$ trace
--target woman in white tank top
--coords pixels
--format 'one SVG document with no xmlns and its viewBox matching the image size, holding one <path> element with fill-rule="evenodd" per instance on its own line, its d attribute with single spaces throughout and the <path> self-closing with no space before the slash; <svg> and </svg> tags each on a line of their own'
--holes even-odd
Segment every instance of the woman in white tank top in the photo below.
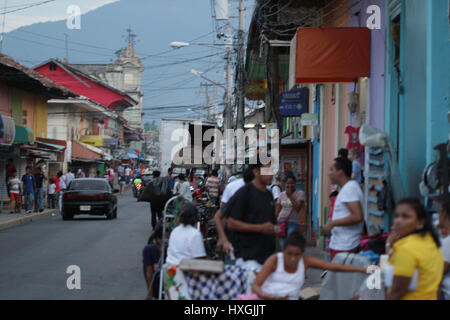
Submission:
<svg viewBox="0 0 450 320">
<path fill-rule="evenodd" d="M 314 268 L 339 272 L 353 272 L 370 273 L 373 269 L 373 265 L 366 268 L 344 265 L 334 264 L 327 261 L 304 255 L 306 241 L 300 232 L 296 231 L 290 234 L 287 238 L 283 252 L 275 254 L 268 258 L 254 282 L 253 287 L 253 291 L 257 296 L 254 297 L 268 300 L 281 299 L 298 300 L 300 292 L 304 283 L 306 269 L 310 268 Z"/>
</svg>

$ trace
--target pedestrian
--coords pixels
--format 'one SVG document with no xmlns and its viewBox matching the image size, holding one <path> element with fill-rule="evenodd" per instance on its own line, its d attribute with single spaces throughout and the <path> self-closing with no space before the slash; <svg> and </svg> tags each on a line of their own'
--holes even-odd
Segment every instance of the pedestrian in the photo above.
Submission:
<svg viewBox="0 0 450 320">
<path fill-rule="evenodd" d="M 356 181 L 351 180 L 352 168 L 352 162 L 347 158 L 339 157 L 334 160 L 334 164 L 330 168 L 329 178 L 332 184 L 336 184 L 341 187 L 334 206 L 333 217 L 323 228 L 323 236 L 331 236 L 329 248 L 330 248 L 330 257 L 333 261 L 335 254 L 343 252 L 357 252 L 361 241 L 364 224 L 363 205 L 363 196 L 361 188 Z"/>
<path fill-rule="evenodd" d="M 170 190 L 173 190 L 174 186 L 174 180 L 172 176 L 173 172 L 173 169 L 170 167 L 168 170 L 167 178 L 168 180 Z"/>
<path fill-rule="evenodd" d="M 24 190 L 24 194 L 26 209 L 26 213 L 29 214 L 32 212 L 33 207 L 33 203 L 35 195 L 36 187 L 36 183 L 35 176 L 32 174 L 31 167 L 27 166 L 26 169 L 26 174 L 22 176 L 22 181 Z"/>
<path fill-rule="evenodd" d="M 439 224 L 443 235 L 441 251 L 442 251 L 444 259 L 444 269 L 442 282 L 441 287 L 441 292 L 440 296 L 442 300 L 450 300 L 450 196 L 447 196 L 444 200 L 441 206 L 441 209 L 439 213 Z"/>
<path fill-rule="evenodd" d="M 286 191 L 282 192 L 276 202 L 275 209 L 278 225 L 281 229 L 277 236 L 279 240 L 280 246 L 282 249 L 287 236 L 294 231 L 301 231 L 300 228 L 302 222 L 304 226 L 300 212 L 303 208 L 306 197 L 304 192 L 300 190 L 296 190 L 296 180 L 294 175 L 285 177 Z"/>
<path fill-rule="evenodd" d="M 130 183 L 131 179 L 131 173 L 132 171 L 130 167 L 128 165 L 125 170 L 126 182 L 127 186 Z"/>
<path fill-rule="evenodd" d="M 77 178 L 85 178 L 86 176 L 82 169 L 78 169 L 78 171 L 76 177 Z"/>
<path fill-rule="evenodd" d="M 123 195 L 125 187 L 126 182 L 126 178 L 124 172 L 122 172 L 119 176 L 120 195 Z"/>
<path fill-rule="evenodd" d="M 219 189 L 220 183 L 218 178 L 218 174 L 217 170 L 213 170 L 211 175 L 207 180 L 205 186 L 205 187 L 208 192 L 212 202 L 216 205 L 218 201 L 219 195 Z"/>
<path fill-rule="evenodd" d="M 118 173 L 119 177 L 123 172 L 124 174 L 125 169 L 123 165 L 121 163 L 118 168 Z"/>
<path fill-rule="evenodd" d="M 167 201 L 170 197 L 171 191 L 168 187 L 168 183 L 166 179 L 160 176 L 160 171 L 156 170 L 152 172 L 153 180 L 149 183 L 155 192 L 155 195 L 150 203 L 151 207 L 151 218 L 153 231 L 157 223 L 157 219 L 162 219 L 162 212 Z"/>
<path fill-rule="evenodd" d="M 229 256 L 230 256 L 231 252 L 231 244 L 225 232 L 226 219 L 223 217 L 222 210 L 229 200 L 233 197 L 235 193 L 248 183 L 252 182 L 254 178 L 253 170 L 249 167 L 244 171 L 243 178 L 237 179 L 227 185 L 224 191 L 221 199 L 220 208 L 216 213 L 214 219 L 219 239 L 218 238 L 216 249 L 219 252 L 223 252 Z"/>
<path fill-rule="evenodd" d="M 21 206 L 22 188 L 22 184 L 21 180 L 17 178 L 17 170 L 13 169 L 11 173 L 10 172 L 11 176 L 8 179 L 8 187 L 10 198 L 10 213 L 13 214 L 14 212 L 19 213 L 21 212 Z"/>
<path fill-rule="evenodd" d="M 180 225 L 173 230 L 170 236 L 169 241 L 167 257 L 167 265 L 179 265 L 182 260 L 187 259 L 198 259 L 207 257 L 203 241 L 203 237 L 199 230 L 195 227 L 199 219 L 197 208 L 190 202 L 185 202 L 182 207 L 179 217 L 180 221 Z"/>
<path fill-rule="evenodd" d="M 17 171 L 16 166 L 15 166 L 12 158 L 10 158 L 9 160 L 8 158 L 8 163 L 7 163 L 5 168 L 6 170 L 6 174 L 5 181 L 7 186 L 7 190 L 8 194 L 10 193 L 8 183 L 9 177 L 10 179 L 13 175 L 13 171 L 16 170 L 16 174 L 17 176 Z"/>
<path fill-rule="evenodd" d="M 252 289 L 253 294 L 239 298 L 242 300 L 257 300 L 262 299 L 273 300 L 277 299 L 298 300 L 300 292 L 305 281 L 305 276 L 306 270 L 311 268 L 331 270 L 338 272 L 352 272 L 369 273 L 374 269 L 374 265 L 367 268 L 346 265 L 341 265 L 328 262 L 305 254 L 305 248 L 306 240 L 299 231 L 294 231 L 288 236 L 283 248 L 282 252 L 270 256 L 264 264 L 261 270 L 254 281 Z"/>
<path fill-rule="evenodd" d="M 400 201 L 397 205 L 394 218 L 394 223 L 391 234 L 386 241 L 386 250 L 390 256 L 389 263 L 390 267 L 385 270 L 385 274 L 386 284 L 389 289 L 387 299 L 390 300 L 437 300 L 439 288 L 442 279 L 444 268 L 444 262 L 443 255 L 440 249 L 440 242 L 439 237 L 432 225 L 431 220 L 419 199 L 415 198 L 408 198 Z"/>
<path fill-rule="evenodd" d="M 274 199 L 276 202 L 282 192 L 281 179 L 281 175 L 280 177 L 281 172 L 279 172 L 274 178 L 273 182 L 268 188 L 272 193 Z M 291 176 L 295 177 L 294 175 Z"/>
<path fill-rule="evenodd" d="M 53 178 L 50 178 L 49 181 L 48 189 L 47 193 L 48 197 L 48 208 L 53 209 L 57 208 L 56 207 L 56 186 L 55 182 Z"/>
<path fill-rule="evenodd" d="M 360 149 L 356 148 L 352 148 L 349 153 L 349 158 L 352 162 L 352 174 L 351 178 L 356 181 L 360 186 L 362 182 L 362 176 L 361 171 L 362 171 L 361 167 L 360 158 L 361 156 Z"/>
<path fill-rule="evenodd" d="M 196 172 L 196 168 L 193 168 L 190 173 L 189 180 L 190 184 L 194 189 L 194 190 L 198 189 L 198 178 Z"/>
<path fill-rule="evenodd" d="M 96 174 L 95 178 L 103 178 L 101 175 L 101 173 L 98 169 L 96 172 Z"/>
<path fill-rule="evenodd" d="M 62 202 L 64 192 L 67 190 L 66 176 L 65 175 L 64 176 L 62 171 L 58 171 L 57 175 L 59 182 L 60 189 L 59 198 L 59 207 L 60 215 L 62 212 Z"/>
<path fill-rule="evenodd" d="M 185 175 L 181 173 L 178 177 L 178 181 L 176 182 L 174 186 L 173 193 L 175 195 L 177 194 L 181 196 L 188 201 L 191 202 L 193 201 L 192 194 L 191 189 L 190 191 L 190 186 L 189 182 L 186 181 Z"/>
<path fill-rule="evenodd" d="M 152 234 L 142 252 L 143 258 L 143 267 L 144 275 L 146 282 L 148 293 L 146 300 L 151 300 L 159 296 L 160 272 L 161 261 L 163 230 L 163 226 L 160 224 Z M 166 239 L 170 239 L 170 229 L 166 229 Z M 167 244 L 165 249 L 163 250 L 167 250 Z"/>
<path fill-rule="evenodd" d="M 223 208 L 222 212 L 224 217 L 227 218 L 227 235 L 234 249 L 234 254 L 237 259 L 236 264 L 253 269 L 259 269 L 266 259 L 276 251 L 276 224 L 274 200 L 272 194 L 267 188 L 272 182 L 273 175 L 272 168 L 269 164 L 263 166 L 258 160 L 257 164 L 250 165 L 255 177 L 252 183 L 248 183 L 237 192 Z"/>
<path fill-rule="evenodd" d="M 35 194 L 35 212 L 42 212 L 44 209 L 44 180 L 47 180 L 47 177 L 42 173 L 42 169 L 40 167 L 36 169 L 36 173 L 34 174 L 36 187 Z"/>
</svg>

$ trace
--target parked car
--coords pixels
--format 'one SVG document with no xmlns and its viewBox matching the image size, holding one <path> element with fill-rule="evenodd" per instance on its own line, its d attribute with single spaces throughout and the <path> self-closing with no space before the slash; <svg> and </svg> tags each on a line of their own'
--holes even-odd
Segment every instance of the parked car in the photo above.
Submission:
<svg viewBox="0 0 450 320">
<path fill-rule="evenodd" d="M 72 220 L 75 215 L 87 214 L 92 215 L 101 216 L 105 215 L 107 219 L 117 218 L 117 197 L 115 194 L 120 191 L 116 189 L 112 189 L 107 180 L 99 178 L 80 178 L 72 181 L 63 196 L 62 207 L 62 214 L 63 220 Z"/>
</svg>

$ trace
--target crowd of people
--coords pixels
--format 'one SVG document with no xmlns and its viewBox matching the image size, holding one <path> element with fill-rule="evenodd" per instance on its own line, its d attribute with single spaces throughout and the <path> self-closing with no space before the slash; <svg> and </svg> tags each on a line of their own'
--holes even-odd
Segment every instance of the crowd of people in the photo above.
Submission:
<svg viewBox="0 0 450 320">
<path fill-rule="evenodd" d="M 250 165 L 240 178 L 229 178 L 227 186 L 223 189 L 217 171 L 213 171 L 205 185 L 211 197 L 217 199 L 219 208 L 214 218 L 218 235 L 217 250 L 225 253 L 225 263 L 231 263 L 241 267 L 259 271 L 253 286 L 253 295 L 244 295 L 241 299 L 297 299 L 304 281 L 305 269 L 312 268 L 341 272 L 358 272 L 369 273 L 376 269 L 336 264 L 332 262 L 338 253 L 358 253 L 364 232 L 366 232 L 363 208 L 364 197 L 361 187 L 364 178 L 361 169 L 359 150 L 341 150 L 329 169 L 329 178 L 335 187 L 330 199 L 332 208 L 328 221 L 323 227 L 322 234 L 329 238 L 329 249 L 331 262 L 305 255 L 306 240 L 303 235 L 306 226 L 304 212 L 306 197 L 302 190 L 298 190 L 295 176 L 288 172 L 283 180 L 278 174 L 274 179 L 270 166 L 258 164 Z M 391 232 L 385 243 L 390 265 L 392 283 L 386 283 L 388 299 L 419 299 L 424 300 L 449 299 L 450 287 L 449 263 L 450 259 L 450 217 L 449 199 L 443 200 L 440 218 L 441 238 L 432 226 L 431 219 L 419 199 L 409 198 L 397 203 Z M 191 203 L 192 197 L 190 190 L 195 179 L 180 174 L 172 190 L 174 194 L 181 194 L 187 200 L 181 210 L 180 223 L 170 234 L 165 264 L 178 265 L 182 259 L 200 259 L 206 257 L 204 245 L 200 231 L 195 227 L 199 218 L 196 207 Z M 144 249 L 144 269 L 150 266 L 145 261 L 150 261 Z M 165 179 L 173 183 L 172 168 Z M 149 287 L 149 298 L 154 298 L 153 289 Z"/>
</svg>

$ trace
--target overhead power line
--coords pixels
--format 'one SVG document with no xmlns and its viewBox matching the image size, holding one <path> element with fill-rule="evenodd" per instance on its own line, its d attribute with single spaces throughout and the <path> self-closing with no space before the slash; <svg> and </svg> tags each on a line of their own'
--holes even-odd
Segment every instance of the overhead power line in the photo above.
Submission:
<svg viewBox="0 0 450 320">
<path fill-rule="evenodd" d="M 46 0 L 48 1 L 44 1 L 32 4 L 26 5 L 24 7 L 17 9 L 8 11 L 0 12 L 1 15 L 6 14 L 12 13 L 24 10 L 30 8 L 43 5 L 49 3 L 57 1 L 55 0 Z"/>
</svg>

